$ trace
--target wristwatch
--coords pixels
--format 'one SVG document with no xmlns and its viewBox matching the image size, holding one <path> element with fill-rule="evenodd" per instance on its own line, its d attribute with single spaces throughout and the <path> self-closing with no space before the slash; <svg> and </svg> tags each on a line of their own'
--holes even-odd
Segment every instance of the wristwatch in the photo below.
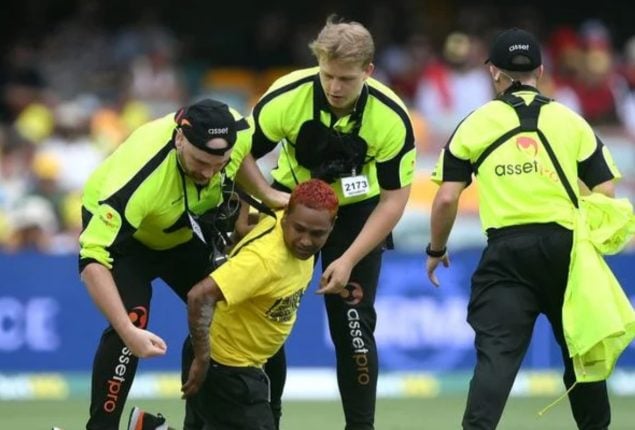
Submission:
<svg viewBox="0 0 635 430">
<path fill-rule="evenodd" d="M 444 246 L 442 250 L 433 250 L 431 249 L 431 245 L 429 242 L 425 249 L 426 254 L 431 257 L 436 258 L 440 258 L 444 256 L 447 252 L 447 246 Z"/>
</svg>

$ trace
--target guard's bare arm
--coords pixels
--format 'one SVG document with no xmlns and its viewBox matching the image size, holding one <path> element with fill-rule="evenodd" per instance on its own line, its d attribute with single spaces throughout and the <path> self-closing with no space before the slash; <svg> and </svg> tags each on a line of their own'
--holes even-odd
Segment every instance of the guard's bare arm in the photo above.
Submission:
<svg viewBox="0 0 635 430">
<path fill-rule="evenodd" d="M 440 186 L 436 193 L 432 204 L 430 225 L 431 229 L 430 247 L 435 250 L 443 249 L 446 245 L 457 215 L 458 205 L 460 196 L 466 185 L 466 182 L 443 182 Z"/>
<path fill-rule="evenodd" d="M 593 187 L 592 191 L 595 192 L 603 194 L 609 197 L 614 197 L 615 195 L 615 181 L 613 180 L 609 180 L 604 182 L 603 182 Z"/>
<path fill-rule="evenodd" d="M 379 202 L 367 220 L 359 234 L 346 251 L 326 268 L 322 276 L 320 288 L 316 292 L 320 294 L 338 293 L 348 283 L 352 269 L 357 263 L 379 245 L 388 236 L 403 214 L 410 192 L 410 185 L 396 190 L 381 190 Z"/>
<path fill-rule="evenodd" d="M 457 215 L 459 199 L 462 192 L 468 183 L 462 182 L 443 182 L 438 189 L 432 204 L 430 226 L 431 235 L 430 240 L 430 248 L 433 250 L 442 250 L 446 247 L 448 239 Z M 435 272 L 440 262 L 447 268 L 450 263 L 447 251 L 442 257 L 434 257 L 428 256 L 426 263 L 426 270 L 428 277 L 434 286 L 438 287 L 440 284 Z"/>
<path fill-rule="evenodd" d="M 164 341 L 152 332 L 134 326 L 128 315 L 110 270 L 99 263 L 91 262 L 81 271 L 81 278 L 94 302 L 126 345 L 135 356 L 143 358 L 151 357 L 165 354 L 167 347 Z"/>
<path fill-rule="evenodd" d="M 247 154 L 243 160 L 239 169 L 236 177 L 238 184 L 246 190 L 250 194 L 255 196 L 263 201 L 263 203 L 272 208 L 284 208 L 288 203 L 289 197 L 289 193 L 277 190 L 271 187 L 260 170 L 254 158 L 251 154 Z"/>
</svg>

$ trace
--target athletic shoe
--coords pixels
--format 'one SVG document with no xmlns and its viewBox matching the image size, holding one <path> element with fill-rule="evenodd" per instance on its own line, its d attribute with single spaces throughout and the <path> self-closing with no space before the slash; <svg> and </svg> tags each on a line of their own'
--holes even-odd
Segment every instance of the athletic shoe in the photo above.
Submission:
<svg viewBox="0 0 635 430">
<path fill-rule="evenodd" d="M 173 428 L 169 427 L 164 417 L 159 412 L 156 416 L 144 411 L 137 407 L 133 407 L 131 411 L 127 429 L 130 430 L 174 430 Z"/>
</svg>

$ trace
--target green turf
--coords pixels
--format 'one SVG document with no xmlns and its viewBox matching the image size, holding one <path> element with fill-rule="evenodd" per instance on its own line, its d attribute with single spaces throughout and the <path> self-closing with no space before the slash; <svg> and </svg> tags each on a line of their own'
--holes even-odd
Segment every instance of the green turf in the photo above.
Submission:
<svg viewBox="0 0 635 430">
<path fill-rule="evenodd" d="M 429 429 L 440 430 L 460 428 L 460 420 L 464 404 L 464 398 L 460 396 L 452 397 L 448 396 L 431 399 L 379 399 L 377 407 L 376 430 L 422 430 Z M 0 401 L 0 429 L 47 430 L 54 424 L 66 430 L 83 429 L 87 406 L 87 401 L 72 400 L 68 401 Z M 537 412 L 555 399 L 542 397 L 528 398 L 510 398 L 504 415 L 498 429 L 503 430 L 560 430 L 575 429 L 566 400 L 560 403 L 542 418 L 537 416 Z M 282 430 L 340 430 L 344 428 L 341 410 L 338 402 L 308 402 L 286 401 Z M 635 416 L 635 397 L 614 397 L 612 401 L 613 409 L 613 423 L 610 430 L 625 430 L 634 428 Z M 150 411 L 162 411 L 173 425 L 181 422 L 183 415 L 181 402 L 177 399 L 169 400 L 137 400 L 133 403 Z M 130 408 L 126 407 L 126 418 Z"/>
</svg>

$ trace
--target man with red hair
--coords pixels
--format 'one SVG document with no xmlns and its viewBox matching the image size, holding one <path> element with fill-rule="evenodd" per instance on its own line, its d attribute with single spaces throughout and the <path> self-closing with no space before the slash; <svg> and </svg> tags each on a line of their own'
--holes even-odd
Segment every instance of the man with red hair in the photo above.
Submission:
<svg viewBox="0 0 635 430">
<path fill-rule="evenodd" d="M 269 403 L 269 380 L 263 370 L 264 363 L 280 349 L 292 329 L 300 301 L 312 277 L 314 256 L 322 248 L 333 228 L 338 208 L 338 198 L 330 186 L 322 180 L 312 179 L 298 185 L 291 194 L 288 207 L 275 217 L 266 216 L 234 247 L 227 262 L 193 287 L 188 294 L 188 317 L 194 356 L 189 372 L 189 376 L 182 389 L 184 397 L 192 397 L 195 409 L 210 428 L 253 429 L 275 429 L 274 419 Z"/>
</svg>

